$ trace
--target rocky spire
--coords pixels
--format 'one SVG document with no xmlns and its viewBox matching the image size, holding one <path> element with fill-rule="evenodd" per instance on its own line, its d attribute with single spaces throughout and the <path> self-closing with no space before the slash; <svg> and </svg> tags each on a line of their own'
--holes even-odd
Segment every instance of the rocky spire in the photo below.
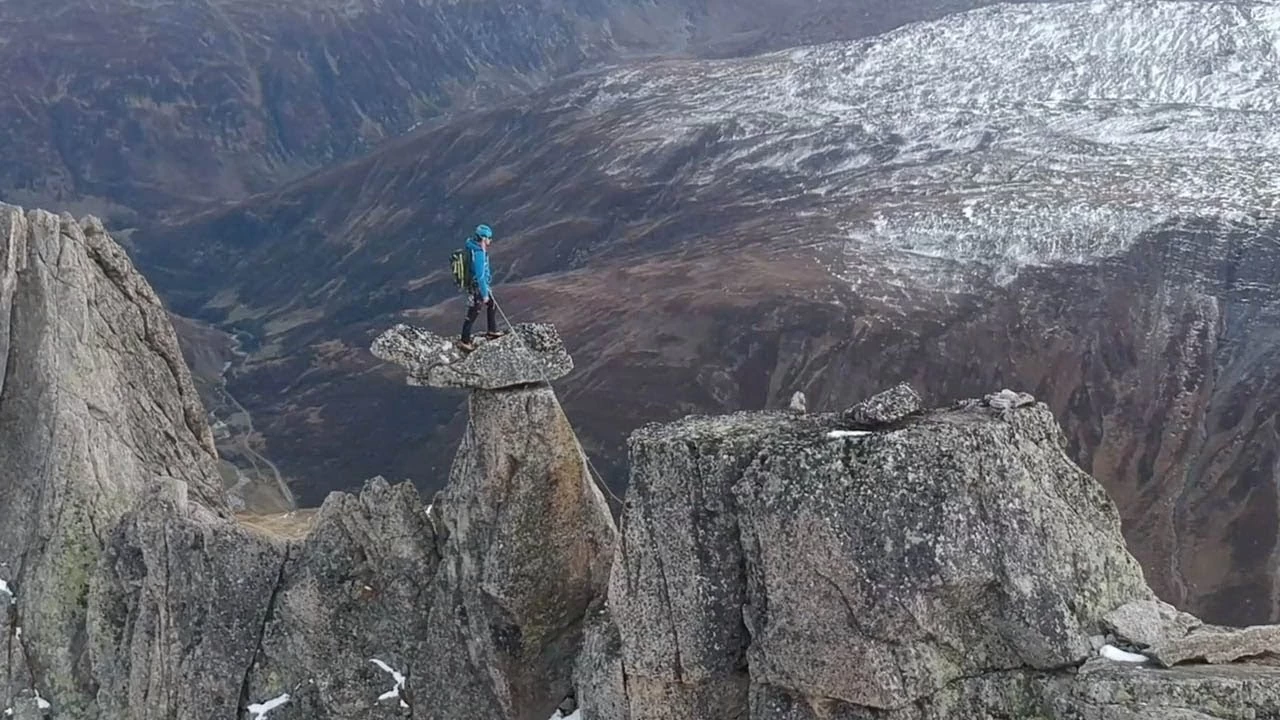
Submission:
<svg viewBox="0 0 1280 720">
<path fill-rule="evenodd" d="M 572 689 L 571 674 L 589 605 L 604 595 L 616 532 L 606 501 L 594 483 L 581 446 L 548 381 L 566 374 L 573 364 L 551 325 L 521 325 L 502 338 L 485 342 L 464 356 L 442 337 L 406 326 L 394 327 L 373 343 L 374 353 L 407 366 L 409 384 L 471 388 L 468 424 L 446 486 L 434 503 L 444 538 L 425 639 L 435 672 L 423 676 L 418 690 L 438 708 L 439 717 L 475 717 L 545 720 Z"/>
<path fill-rule="evenodd" d="M 388 718 L 546 720 L 568 694 L 580 700 L 584 719 L 927 720 L 987 716 L 1153 720 L 1175 717 L 1260 717 L 1280 714 L 1280 669 L 1253 661 L 1279 656 L 1280 628 L 1213 628 L 1156 600 L 1124 546 L 1115 509 L 1098 484 L 1065 457 L 1058 424 L 1030 395 L 1004 391 L 950 407 L 926 409 L 905 385 L 841 413 L 764 412 L 690 418 L 640 429 L 629 440 L 633 475 L 619 533 L 550 383 L 573 366 L 552 326 L 526 325 L 463 356 L 430 333 L 400 325 L 374 342 L 375 353 L 405 365 L 409 384 L 470 389 L 470 417 L 446 487 L 428 506 L 410 483 L 370 479 L 359 494 L 333 493 L 309 522 L 286 534 L 232 518 L 221 498 L 213 445 L 162 307 L 99 223 L 0 208 L 0 445 L 7 454 L 0 473 L 0 712 L 18 718 Z"/>
</svg>

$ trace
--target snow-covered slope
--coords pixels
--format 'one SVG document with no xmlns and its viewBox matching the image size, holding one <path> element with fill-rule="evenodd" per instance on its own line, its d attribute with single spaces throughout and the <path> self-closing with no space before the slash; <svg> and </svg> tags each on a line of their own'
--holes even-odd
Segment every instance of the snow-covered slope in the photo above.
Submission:
<svg viewBox="0 0 1280 720">
<path fill-rule="evenodd" d="M 710 130 L 731 148 L 697 158 L 683 191 L 713 196 L 743 176 L 771 175 L 791 192 L 769 193 L 758 200 L 775 203 L 789 194 L 839 218 L 841 228 L 854 243 L 882 243 L 928 255 L 1019 264 L 1118 253 L 1139 233 L 1175 215 L 1261 213 L 1276 210 L 1280 178 L 1280 7 L 1273 3 L 1110 0 L 1084 3 L 996 6 L 914 25 L 866 41 L 824 45 L 747 60 L 640 67 L 597 78 L 570 96 L 563 106 L 616 117 L 611 143 L 597 158 L 622 179 L 666 147 L 686 147 Z"/>
</svg>

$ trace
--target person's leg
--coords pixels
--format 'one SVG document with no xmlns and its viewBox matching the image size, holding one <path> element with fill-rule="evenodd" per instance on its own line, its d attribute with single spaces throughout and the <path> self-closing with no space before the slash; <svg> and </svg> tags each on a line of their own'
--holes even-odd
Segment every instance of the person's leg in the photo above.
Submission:
<svg viewBox="0 0 1280 720">
<path fill-rule="evenodd" d="M 488 332 L 491 334 L 495 333 L 497 329 L 496 312 L 496 304 L 491 296 L 487 303 L 487 318 L 486 316 Z"/>
<path fill-rule="evenodd" d="M 468 308 L 462 330 L 461 339 L 463 344 L 471 344 L 471 334 L 473 325 L 479 313 L 479 305 L 478 298 L 470 297 Z"/>
</svg>

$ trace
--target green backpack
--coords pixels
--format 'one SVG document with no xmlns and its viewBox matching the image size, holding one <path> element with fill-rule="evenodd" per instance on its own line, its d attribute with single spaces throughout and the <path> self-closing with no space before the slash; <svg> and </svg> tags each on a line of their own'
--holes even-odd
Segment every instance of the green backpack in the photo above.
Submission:
<svg viewBox="0 0 1280 720">
<path fill-rule="evenodd" d="M 469 255 L 465 248 L 461 248 L 453 251 L 450 256 L 452 274 L 455 285 L 461 290 L 468 290 L 474 283 Z"/>
</svg>

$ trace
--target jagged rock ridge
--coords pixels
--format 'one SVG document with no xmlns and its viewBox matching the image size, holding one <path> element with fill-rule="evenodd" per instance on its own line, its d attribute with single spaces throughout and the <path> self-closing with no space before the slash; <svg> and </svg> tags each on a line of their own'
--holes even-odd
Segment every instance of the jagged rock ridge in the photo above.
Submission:
<svg viewBox="0 0 1280 720">
<path fill-rule="evenodd" d="M 282 536 L 231 519 L 219 489 L 213 447 L 170 328 L 149 287 L 97 223 L 6 207 L 1 217 L 5 382 L 0 398 L 0 444 L 13 459 L 0 470 L 0 581 L 10 610 L 1 614 L 0 707 L 64 718 L 235 717 L 270 706 L 272 719 L 397 717 L 544 720 L 572 689 L 571 673 L 587 608 L 603 591 L 616 530 L 568 421 L 547 384 L 473 392 L 473 422 L 459 450 L 447 492 L 425 507 L 412 484 L 372 479 L 358 496 L 335 492 L 318 511 L 307 532 Z"/>
<path fill-rule="evenodd" d="M 995 714 L 1061 719 L 1138 720 L 1205 715 L 1244 720 L 1280 710 L 1280 668 L 1244 663 L 1198 670 L 1180 664 L 1201 657 L 1217 662 L 1275 654 L 1276 628 L 1216 629 L 1158 603 L 1120 537 L 1118 515 L 1100 486 L 1065 457 L 1062 433 L 1045 407 L 1007 390 L 948 408 L 923 410 L 911 388 L 900 386 L 845 413 L 771 412 L 701 417 L 641 429 L 632 437 L 633 480 L 619 534 L 551 386 L 537 381 L 491 390 L 513 367 L 480 354 L 508 355 L 511 345 L 497 340 L 465 359 L 496 373 L 473 376 L 469 422 L 446 489 L 425 508 L 413 485 L 373 478 L 359 495 L 333 493 L 301 536 L 274 535 L 230 519 L 209 482 L 214 459 L 207 437 L 189 422 L 182 371 L 165 362 L 173 332 L 151 322 L 145 283 L 94 222 L 11 210 L 5 248 L 6 372 L 0 399 L 0 440 L 19 457 L 51 457 L 28 475 L 2 474 L 6 522 L 34 515 L 29 536 L 4 525 L 0 593 L 12 600 L 1 622 L 4 700 L 17 717 L 242 717 L 269 709 L 272 719 L 420 717 L 436 720 L 544 720 L 568 695 L 580 701 L 584 718 L 927 720 Z M 1108 640 L 1177 668 L 1140 672 L 1095 657 Z M 146 408 L 144 435 L 98 411 L 124 396 Z M 97 474 L 95 451 L 135 455 L 131 478 Z M 560 346 L 553 327 L 539 326 L 544 349 Z M 76 386 L 75 371 L 84 371 L 98 386 Z M 117 258 L 104 271 L 94 256 Z"/>
</svg>

